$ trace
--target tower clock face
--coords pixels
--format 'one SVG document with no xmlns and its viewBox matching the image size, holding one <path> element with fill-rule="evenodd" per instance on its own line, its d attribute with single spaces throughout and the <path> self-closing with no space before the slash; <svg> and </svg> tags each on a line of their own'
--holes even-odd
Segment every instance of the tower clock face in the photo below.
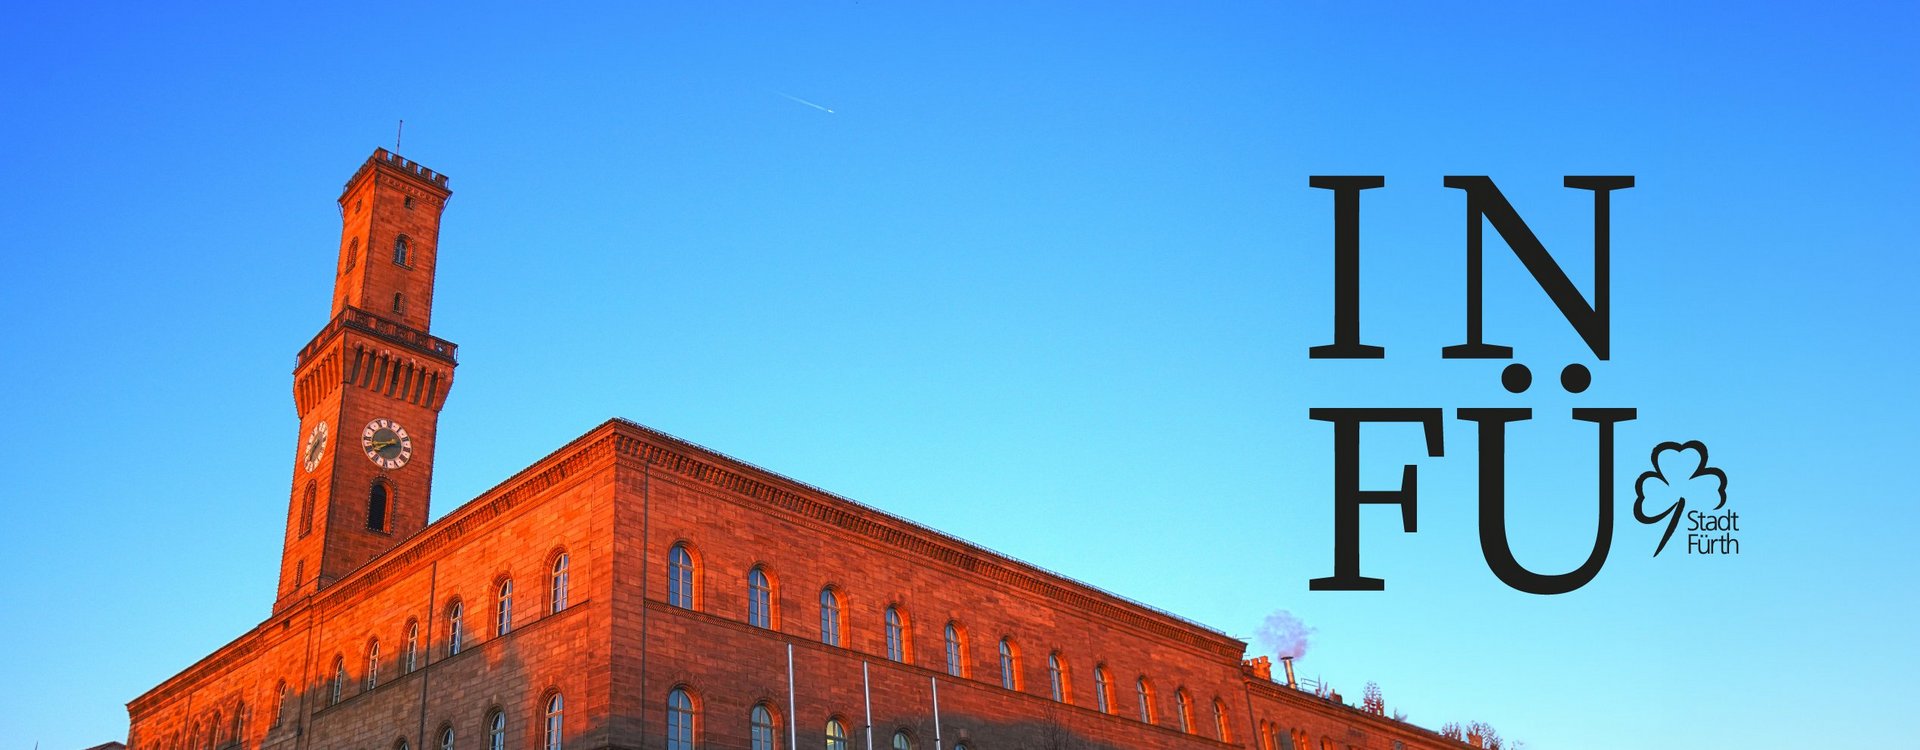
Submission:
<svg viewBox="0 0 1920 750">
<path fill-rule="evenodd" d="M 391 470 L 400 468 L 410 460 L 412 449 L 410 436 L 402 426 L 389 419 L 382 418 L 370 422 L 363 431 L 362 438 L 363 448 L 370 460 L 384 468 Z"/>
<path fill-rule="evenodd" d="M 329 435 L 329 424 L 323 421 L 314 426 L 303 450 L 304 467 L 309 473 L 315 469 L 324 455 Z"/>
</svg>

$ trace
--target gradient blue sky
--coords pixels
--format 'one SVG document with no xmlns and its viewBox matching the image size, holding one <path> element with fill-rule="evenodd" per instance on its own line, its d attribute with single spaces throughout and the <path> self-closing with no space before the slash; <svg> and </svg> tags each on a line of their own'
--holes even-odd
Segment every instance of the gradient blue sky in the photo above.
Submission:
<svg viewBox="0 0 1920 750">
<path fill-rule="evenodd" d="M 1716 4 L 1031 4 L 838 2 L 526 9 L 335 3 L 314 8 L 13 5 L 1 12 L 0 349 L 0 602 L 0 747 L 63 750 L 126 736 L 125 702 L 263 619 L 270 607 L 297 434 L 289 390 L 292 355 L 327 319 L 340 183 L 406 119 L 405 155 L 450 175 L 433 333 L 462 344 L 460 375 L 440 425 L 436 517 L 610 416 L 624 416 L 1250 639 L 1264 615 L 1285 608 L 1319 629 L 1300 668 L 1357 698 L 1368 679 L 1419 725 L 1482 719 L 1531 747 L 1774 746 L 1810 736 L 1837 746 L 1906 740 L 1914 698 L 1914 385 L 1916 17 L 1910 6 Z M 1490 174 L 1585 290 L 1592 204 L 1563 174 L 1634 174 L 1614 203 L 1614 360 L 1597 364 L 1500 242 L 1488 245 L 1488 338 L 1515 346 L 1541 384 L 1522 397 L 1498 388 L 1499 362 L 1441 361 L 1438 348 L 1461 340 L 1463 199 L 1443 175 Z M 1365 572 L 1388 579 L 1385 593 L 1309 593 L 1332 566 L 1331 429 L 1306 414 L 1311 406 L 1444 406 L 1447 457 L 1421 460 L 1420 533 L 1399 534 L 1390 509 L 1364 511 Z M 1486 570 L 1475 534 L 1474 432 L 1451 411 L 1462 406 L 1534 406 L 1509 455 L 1513 536 L 1522 561 L 1547 572 L 1576 565 L 1592 536 L 1593 428 L 1567 420 L 1568 406 L 1637 406 L 1641 417 L 1620 427 L 1618 527 L 1610 563 L 1586 589 L 1551 598 L 1513 592 Z M 1632 481 L 1659 440 L 1707 442 L 1745 526 L 1739 558 L 1650 557 L 1658 531 L 1631 521 Z M 1383 362 L 1309 362 L 1331 331 L 1331 202 L 1309 174 L 1384 174 L 1364 209 L 1365 337 L 1389 348 Z M 1410 428 L 1369 430 L 1365 481 L 1380 487 L 1420 451 Z M 1553 372 L 1575 360 L 1595 366 L 1595 387 L 1579 397 L 1552 388 Z"/>
</svg>

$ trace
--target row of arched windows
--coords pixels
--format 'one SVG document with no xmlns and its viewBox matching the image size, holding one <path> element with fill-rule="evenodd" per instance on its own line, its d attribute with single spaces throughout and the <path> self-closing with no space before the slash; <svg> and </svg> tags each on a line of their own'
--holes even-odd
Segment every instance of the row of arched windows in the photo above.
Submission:
<svg viewBox="0 0 1920 750">
<path fill-rule="evenodd" d="M 245 735 L 249 713 L 247 704 L 243 701 L 237 701 L 232 705 L 230 715 L 219 709 L 212 710 L 203 720 L 193 721 L 183 733 L 178 731 L 157 741 L 157 745 L 174 750 L 212 750 L 234 746 L 241 742 Z"/>
<path fill-rule="evenodd" d="M 551 692 L 541 701 L 535 718 L 540 727 L 541 750 L 564 750 L 565 740 L 565 705 L 563 696 L 557 692 Z M 510 748 L 507 713 L 496 707 L 488 712 L 481 727 L 485 731 L 485 750 L 506 750 Z M 435 737 L 435 750 L 456 750 L 456 731 L 451 722 L 443 722 Z M 394 743 L 392 750 L 411 750 L 406 738 L 402 737 Z"/>
<path fill-rule="evenodd" d="M 703 718 L 698 699 L 690 687 L 681 684 L 668 692 L 665 703 L 665 728 L 666 750 L 696 750 L 702 746 Z M 783 750 L 782 725 L 777 709 L 766 701 L 752 706 L 745 718 L 749 737 L 749 750 Z M 839 715 L 832 715 L 822 725 L 824 750 L 850 750 L 854 747 L 849 734 L 850 721 Z M 892 734 L 889 745 L 892 750 L 914 750 L 919 746 L 911 732 L 901 727 Z M 969 744 L 963 739 L 953 745 L 953 750 L 967 750 Z"/>
<path fill-rule="evenodd" d="M 1260 746 L 1259 750 L 1305 750 L 1312 744 L 1305 732 L 1289 731 L 1271 722 L 1263 720 L 1258 725 Z M 1400 747 L 1401 743 L 1395 742 L 1396 747 Z"/>
<path fill-rule="evenodd" d="M 697 556 L 685 542 L 673 545 L 668 552 L 666 591 L 668 605 L 685 609 L 698 609 L 701 602 Z M 747 622 L 754 627 L 779 629 L 777 588 L 772 573 L 763 565 L 754 565 L 747 573 Z M 823 644 L 848 648 L 846 611 L 838 588 L 828 584 L 819 591 L 819 638 Z M 895 662 L 913 663 L 911 618 L 899 604 L 890 604 L 883 612 L 885 658 Z M 943 670 L 953 677 L 972 678 L 965 627 L 955 619 L 943 626 Z M 1048 696 L 1057 702 L 1075 703 L 1070 666 L 1064 654 L 1056 649 L 1047 655 Z M 1010 635 L 998 640 L 999 685 L 1006 690 L 1023 690 L 1020 649 Z M 1122 710 L 1114 696 L 1115 684 L 1104 663 L 1093 667 L 1094 705 L 1102 714 L 1119 714 Z M 1183 687 L 1174 691 L 1175 720 L 1182 731 L 1200 735 L 1203 726 L 1196 720 L 1193 699 Z M 1139 675 L 1134 682 L 1139 721 L 1156 724 L 1155 693 L 1147 676 Z M 1212 703 L 1214 737 L 1224 742 L 1231 741 L 1229 718 L 1224 701 L 1216 696 Z"/>
<path fill-rule="evenodd" d="M 546 592 L 546 614 L 556 614 L 568 607 L 570 591 L 570 556 L 563 550 L 555 550 L 547 570 Z M 449 599 L 444 616 L 445 658 L 459 654 L 468 641 L 466 603 L 457 595 Z M 514 583 L 512 578 L 503 576 L 494 583 L 492 609 L 492 632 L 495 637 L 507 635 L 514 627 Z M 407 622 L 399 661 L 400 675 L 409 674 L 426 664 L 421 620 L 411 617 Z M 326 705 L 331 706 L 344 700 L 349 683 L 349 664 L 344 654 L 336 654 L 325 688 Z M 369 639 L 365 647 L 361 687 L 363 692 L 377 689 L 382 672 L 382 646 L 378 637 Z M 281 691 L 284 699 L 284 682 Z"/>
</svg>

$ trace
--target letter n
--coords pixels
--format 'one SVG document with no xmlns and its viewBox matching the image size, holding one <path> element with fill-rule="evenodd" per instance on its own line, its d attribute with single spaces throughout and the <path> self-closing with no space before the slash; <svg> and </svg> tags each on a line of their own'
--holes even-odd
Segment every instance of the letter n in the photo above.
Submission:
<svg viewBox="0 0 1920 750">
<path fill-rule="evenodd" d="M 1593 301 L 1590 305 L 1491 179 L 1485 176 L 1446 176 L 1443 185 L 1467 192 L 1467 343 L 1442 348 L 1442 358 L 1511 358 L 1512 347 L 1484 343 L 1482 336 L 1482 227 L 1490 223 L 1592 352 L 1602 361 L 1609 359 L 1610 320 L 1609 309 L 1610 191 L 1634 186 L 1633 176 L 1569 176 L 1563 179 L 1566 187 L 1594 191 Z"/>
</svg>

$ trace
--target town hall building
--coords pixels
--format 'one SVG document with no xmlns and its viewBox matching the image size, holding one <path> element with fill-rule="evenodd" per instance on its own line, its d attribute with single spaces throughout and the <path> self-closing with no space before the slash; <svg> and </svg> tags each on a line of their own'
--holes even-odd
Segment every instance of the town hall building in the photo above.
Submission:
<svg viewBox="0 0 1920 750">
<path fill-rule="evenodd" d="M 330 319 L 297 353 L 292 394 L 299 415 L 280 574 L 267 620 L 129 703 L 129 750 L 1102 750 L 1324 750 L 1464 747 L 1453 739 L 1274 680 L 1266 658 L 1246 660 L 1246 642 L 626 420 L 609 420 L 432 523 L 428 517 L 438 418 L 453 384 L 457 347 L 430 332 L 440 221 L 450 193 L 447 177 L 380 148 L 352 174 L 339 199 L 343 221 Z"/>
</svg>

